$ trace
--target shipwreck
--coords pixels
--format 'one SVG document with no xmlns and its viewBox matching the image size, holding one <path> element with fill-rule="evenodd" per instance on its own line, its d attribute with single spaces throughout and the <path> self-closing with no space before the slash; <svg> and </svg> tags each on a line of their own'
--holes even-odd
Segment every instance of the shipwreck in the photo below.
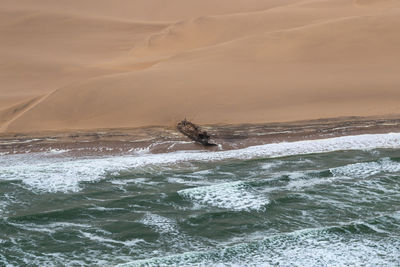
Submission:
<svg viewBox="0 0 400 267">
<path fill-rule="evenodd" d="M 210 137 L 211 138 L 206 131 L 201 130 L 201 128 L 196 125 L 188 120 L 185 119 L 183 120 L 177 124 L 177 128 L 180 132 L 188 137 L 194 141 L 195 141 L 205 146 L 216 146 L 216 144 L 211 142 L 210 141 Z"/>
</svg>

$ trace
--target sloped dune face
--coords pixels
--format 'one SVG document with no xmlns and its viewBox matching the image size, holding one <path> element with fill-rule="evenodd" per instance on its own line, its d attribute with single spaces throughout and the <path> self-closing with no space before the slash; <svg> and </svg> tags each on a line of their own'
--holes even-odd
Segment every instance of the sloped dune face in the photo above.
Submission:
<svg viewBox="0 0 400 267">
<path fill-rule="evenodd" d="M 213 0 L 205 0 L 201 1 L 193 0 L 171 0 L 167 2 L 159 0 L 116 0 L 112 1 L 106 0 L 79 0 L 63 1 L 39 0 L 34 2 L 29 0 L 22 0 L 17 2 L 12 0 L 3 0 L 4 6 L 23 8 L 46 10 L 56 12 L 66 12 L 84 15 L 92 15 L 132 20 L 149 21 L 165 21 L 174 22 L 200 16 L 209 15 L 220 15 L 244 12 L 252 12 L 281 6 L 299 2 L 299 0 L 225 0 L 220 0 L 216 2 Z"/>
<path fill-rule="evenodd" d="M 43 97 L 57 89 L 72 83 L 85 80 L 91 77 L 113 73 L 113 69 L 105 71 L 94 65 L 124 54 L 135 43 L 151 33 L 159 31 L 166 27 L 167 23 L 140 22 L 124 20 L 117 18 L 105 18 L 90 14 L 79 14 L 36 8 L 31 8 L 23 5 L 19 6 L 8 5 L 5 1 L 0 8 L 0 74 L 0 122 L 0 128 L 5 129 L 4 123 L 8 124 L 21 113 L 16 111 L 13 118 L 7 110 L 20 105 L 38 97 Z"/>
<path fill-rule="evenodd" d="M 77 9 L 74 2 L 60 3 L 67 6 L 68 13 L 62 13 L 54 3 L 40 2 L 39 6 L 46 9 L 45 14 L 28 5 L 19 8 L 12 4 L 1 12 L 20 12 L 21 16 L 3 23 L 0 34 L 9 37 L 0 47 L 0 55 L 8 60 L 3 77 L 8 85 L 0 88 L 0 97 L 21 96 L 16 104 L 28 101 L 35 95 L 43 97 L 14 116 L 0 121 L 3 131 L 17 132 L 65 129 L 84 129 L 157 125 L 169 125 L 186 116 L 202 123 L 232 123 L 285 121 L 344 116 L 382 115 L 398 113 L 400 57 L 400 34 L 400 5 L 397 1 L 345 0 L 281 1 L 252 1 L 243 9 L 244 2 L 236 1 L 229 5 L 223 1 L 213 9 L 206 0 L 200 8 L 198 2 L 191 7 L 176 0 L 170 3 L 181 7 L 172 11 L 168 8 L 156 18 L 154 14 L 145 18 L 135 9 L 129 18 L 120 6 L 106 15 L 107 10 L 96 10 L 91 15 Z M 28 72 L 24 79 L 14 79 L 19 75 Z M 143 12 L 149 7 L 141 3 Z M 6 55 L 5 50 L 12 51 L 12 56 Z M 129 9 L 128 2 L 119 1 Z M 101 2 L 99 9 L 108 2 Z M 177 9 L 183 12 L 179 18 Z M 146 5 L 155 4 L 155 0 Z"/>
<path fill-rule="evenodd" d="M 355 0 L 355 3 L 360 5 L 364 5 L 369 6 L 367 5 L 376 6 L 390 6 L 394 7 L 399 5 L 399 2 L 396 0 Z"/>
</svg>

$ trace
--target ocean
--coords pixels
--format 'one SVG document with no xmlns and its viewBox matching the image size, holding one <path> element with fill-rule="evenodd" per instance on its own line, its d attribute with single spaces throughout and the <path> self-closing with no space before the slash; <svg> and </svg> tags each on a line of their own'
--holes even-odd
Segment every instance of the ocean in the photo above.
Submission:
<svg viewBox="0 0 400 267">
<path fill-rule="evenodd" d="M 222 151 L 186 150 L 163 153 L 152 153 L 144 148 L 122 155 L 71 156 L 67 150 L 51 150 L 42 152 L 0 155 L 0 266 L 278 266 L 400 266 L 400 133 L 390 133 L 335 137 L 325 139 L 276 143 Z"/>
</svg>

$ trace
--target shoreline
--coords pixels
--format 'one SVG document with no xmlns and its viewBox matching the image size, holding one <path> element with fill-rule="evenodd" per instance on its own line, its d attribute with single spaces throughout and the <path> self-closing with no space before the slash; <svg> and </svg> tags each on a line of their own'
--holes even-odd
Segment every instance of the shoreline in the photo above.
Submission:
<svg viewBox="0 0 400 267">
<path fill-rule="evenodd" d="M 313 140 L 344 136 L 396 132 L 400 132 L 400 116 L 394 116 L 380 117 L 348 117 L 303 121 L 256 124 L 222 125 L 200 125 L 201 128 L 207 131 L 219 146 L 215 147 L 204 147 L 190 140 L 178 132 L 177 128 L 156 126 L 136 128 L 127 128 L 63 131 L 59 131 L 31 133 L 14 133 L 0 134 L 0 155 L 43 152 L 66 152 L 67 155 L 76 157 L 83 156 L 114 155 L 120 155 L 147 152 L 155 154 L 185 150 L 201 150 L 216 151 L 237 149 L 264 144 L 308 140 Z"/>
</svg>

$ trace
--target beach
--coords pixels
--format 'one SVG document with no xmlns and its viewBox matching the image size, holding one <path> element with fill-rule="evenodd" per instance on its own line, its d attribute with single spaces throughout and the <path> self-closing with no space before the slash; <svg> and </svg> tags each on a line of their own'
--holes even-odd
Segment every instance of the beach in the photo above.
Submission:
<svg viewBox="0 0 400 267">
<path fill-rule="evenodd" d="M 177 127 L 164 127 L 160 126 L 131 128 L 114 128 L 91 130 L 50 131 L 44 132 L 10 133 L 0 134 L 0 151 L 2 155 L 60 151 L 66 153 L 70 156 L 83 157 L 83 156 L 128 155 L 137 151 L 143 151 L 147 153 L 167 153 L 179 151 L 201 150 L 205 149 L 210 152 L 239 149 L 265 144 L 324 139 L 334 137 L 368 134 L 378 134 L 394 132 L 398 132 L 400 128 L 400 118 L 396 116 L 375 117 L 347 117 L 332 119 L 325 119 L 306 121 L 300 121 L 284 123 L 246 124 L 202 125 L 201 129 L 206 130 L 210 135 L 212 140 L 217 146 L 206 147 L 191 140 L 178 131 Z"/>
</svg>

